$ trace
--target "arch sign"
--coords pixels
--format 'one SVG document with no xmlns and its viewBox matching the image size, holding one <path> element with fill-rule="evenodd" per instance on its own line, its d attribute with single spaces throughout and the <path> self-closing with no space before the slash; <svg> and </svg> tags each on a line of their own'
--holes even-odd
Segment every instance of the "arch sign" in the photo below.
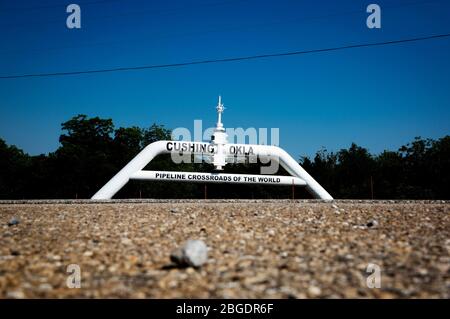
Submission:
<svg viewBox="0 0 450 319">
<path fill-rule="evenodd" d="M 221 118 L 224 108 L 220 98 L 217 106 L 218 120 L 209 143 L 205 142 L 169 141 L 158 141 L 148 145 L 131 161 L 110 180 L 91 198 L 95 200 L 109 200 L 130 180 L 145 180 L 212 183 L 233 183 L 279 185 L 303 185 L 315 198 L 325 200 L 333 200 L 332 196 L 318 183 L 285 151 L 277 146 L 248 144 L 233 144 L 227 142 L 227 135 L 222 123 Z M 216 171 L 209 173 L 166 171 L 149 171 L 144 169 L 151 160 L 159 154 L 171 154 L 176 157 L 182 154 L 190 156 L 192 155 L 201 156 L 214 165 Z M 291 176 L 234 174 L 219 173 L 228 162 L 237 156 L 252 157 L 258 156 L 280 164 Z"/>
</svg>

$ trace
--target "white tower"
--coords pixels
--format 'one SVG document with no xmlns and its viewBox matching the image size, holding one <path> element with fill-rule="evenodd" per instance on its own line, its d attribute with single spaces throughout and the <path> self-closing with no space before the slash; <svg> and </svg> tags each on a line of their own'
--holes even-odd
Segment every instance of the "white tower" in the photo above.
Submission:
<svg viewBox="0 0 450 319">
<path fill-rule="evenodd" d="M 221 96 L 219 96 L 218 104 L 216 108 L 218 116 L 216 127 L 211 137 L 211 143 L 215 145 L 216 149 L 214 156 L 213 154 L 212 162 L 216 170 L 223 170 L 223 166 L 225 166 L 226 162 L 225 148 L 225 144 L 227 144 L 227 135 L 223 126 L 222 121 L 222 114 L 225 109 L 221 101 Z"/>
</svg>

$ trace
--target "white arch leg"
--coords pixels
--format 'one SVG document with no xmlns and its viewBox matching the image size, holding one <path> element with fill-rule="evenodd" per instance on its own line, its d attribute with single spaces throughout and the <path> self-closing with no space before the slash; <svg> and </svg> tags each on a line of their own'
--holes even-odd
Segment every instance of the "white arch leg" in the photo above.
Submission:
<svg viewBox="0 0 450 319">
<path fill-rule="evenodd" d="M 309 193 L 318 199 L 329 200 L 329 201 L 333 200 L 333 197 L 308 173 L 286 152 L 280 148 L 278 148 L 281 153 L 280 159 L 280 163 L 291 175 L 299 177 L 306 181 L 306 188 Z"/>
<path fill-rule="evenodd" d="M 129 181 L 132 174 L 141 170 L 156 156 L 163 153 L 167 153 L 166 147 L 167 141 L 159 141 L 148 145 L 131 161 L 121 170 L 96 193 L 91 199 L 98 200 L 103 200 L 110 199 Z"/>
</svg>

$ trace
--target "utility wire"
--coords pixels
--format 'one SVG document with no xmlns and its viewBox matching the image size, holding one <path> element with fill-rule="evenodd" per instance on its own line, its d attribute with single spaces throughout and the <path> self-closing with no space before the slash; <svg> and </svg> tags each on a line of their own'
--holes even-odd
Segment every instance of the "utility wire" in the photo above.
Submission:
<svg viewBox="0 0 450 319">
<path fill-rule="evenodd" d="M 280 53 L 265 54 L 217 59 L 202 60 L 178 63 L 166 64 L 159 64 L 142 66 L 128 67 L 122 67 L 102 69 L 78 71 L 59 72 L 51 73 L 38 73 L 32 74 L 12 75 L 0 76 L 0 79 L 29 78 L 32 77 L 43 77 L 58 76 L 87 74 L 112 72 L 127 71 L 162 68 L 170 68 L 193 65 L 218 63 L 239 61 L 260 59 L 276 57 L 292 56 L 297 55 L 327 52 L 350 49 L 357 48 L 372 47 L 414 42 L 434 39 L 438 39 L 450 37 L 450 33 L 435 35 L 405 39 L 387 41 L 361 44 L 357 44 L 334 47 L 299 51 L 295 51 Z"/>
</svg>

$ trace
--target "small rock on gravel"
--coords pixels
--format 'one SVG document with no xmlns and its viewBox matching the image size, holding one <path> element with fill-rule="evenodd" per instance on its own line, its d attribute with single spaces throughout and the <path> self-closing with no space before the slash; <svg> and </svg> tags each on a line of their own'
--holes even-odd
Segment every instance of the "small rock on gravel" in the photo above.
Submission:
<svg viewBox="0 0 450 319">
<path fill-rule="evenodd" d="M 16 299 L 24 299 L 26 297 L 23 291 L 17 290 L 19 291 L 11 291 L 7 293 L 7 298 Z"/>
<path fill-rule="evenodd" d="M 376 228 L 378 226 L 378 222 L 375 220 L 371 220 L 367 222 L 366 226 L 369 228 Z"/>
<path fill-rule="evenodd" d="M 12 249 L 10 252 L 11 255 L 14 256 L 19 256 L 20 254 L 21 253 L 17 250 Z"/>
<path fill-rule="evenodd" d="M 13 218 L 12 217 L 8 223 L 8 226 L 12 226 L 17 225 L 20 223 L 19 219 L 18 219 L 14 217 Z"/>
<path fill-rule="evenodd" d="M 201 240 L 187 240 L 181 248 L 179 248 L 172 252 L 171 257 L 170 255 L 171 260 L 179 266 L 186 266 L 199 267 L 203 265 L 207 260 L 207 247 L 205 243 Z"/>
<path fill-rule="evenodd" d="M 308 289 L 308 294 L 309 296 L 315 298 L 313 297 L 318 297 L 322 292 L 320 288 L 316 286 L 310 286 Z"/>
</svg>

